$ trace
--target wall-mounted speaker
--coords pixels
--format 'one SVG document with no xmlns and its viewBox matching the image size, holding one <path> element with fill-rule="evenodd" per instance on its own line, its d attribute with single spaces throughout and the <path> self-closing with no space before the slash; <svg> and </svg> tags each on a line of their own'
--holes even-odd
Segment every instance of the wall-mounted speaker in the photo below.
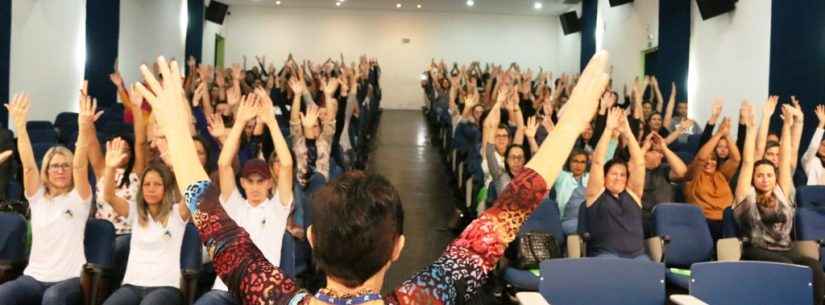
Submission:
<svg viewBox="0 0 825 305">
<path fill-rule="evenodd" d="M 581 21 L 574 10 L 560 15 L 560 22 L 561 22 L 564 34 L 567 35 L 581 31 L 582 26 Z"/>
<path fill-rule="evenodd" d="M 736 8 L 735 7 L 736 0 L 696 0 L 703 20 L 706 20 L 732 11 Z"/>
<path fill-rule="evenodd" d="M 225 18 L 228 10 L 228 5 L 217 1 L 212 0 L 206 10 L 205 15 L 205 19 L 209 21 L 213 22 L 217 24 L 223 24 Z"/>
<path fill-rule="evenodd" d="M 625 4 L 632 3 L 633 3 L 634 0 L 610 0 L 609 3 L 611 7 L 613 7 Z"/>
</svg>

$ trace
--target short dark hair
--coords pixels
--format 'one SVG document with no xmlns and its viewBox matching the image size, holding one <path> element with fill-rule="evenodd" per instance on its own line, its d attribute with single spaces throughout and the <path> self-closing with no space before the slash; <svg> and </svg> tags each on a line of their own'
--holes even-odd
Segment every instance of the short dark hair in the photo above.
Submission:
<svg viewBox="0 0 825 305">
<path fill-rule="evenodd" d="M 351 288 L 358 286 L 376 274 L 390 259 L 397 239 L 403 232 L 403 210 L 398 192 L 385 177 L 377 174 L 369 174 L 359 171 L 351 171 L 345 173 L 320 189 L 313 196 L 310 209 L 314 219 L 312 228 L 313 258 L 319 269 Z"/>
<path fill-rule="evenodd" d="M 603 168 L 604 174 L 606 176 L 609 170 L 611 167 L 618 165 L 624 166 L 627 170 L 627 162 L 623 160 L 618 158 L 614 158 L 605 163 Z"/>
<path fill-rule="evenodd" d="M 780 143 L 775 141 L 768 141 L 766 144 L 765 151 L 766 151 L 771 148 L 776 147 L 780 147 Z"/>
<path fill-rule="evenodd" d="M 528 157 L 527 152 L 522 145 L 516 144 L 510 144 L 505 151 L 504 157 L 505 161 L 504 163 L 505 167 L 505 170 L 506 174 L 512 178 L 514 178 L 514 176 L 511 171 L 511 169 L 508 162 L 506 161 L 509 156 L 510 152 L 514 149 L 521 149 L 525 159 L 525 164 L 526 164 L 528 160 L 527 159 Z"/>
<path fill-rule="evenodd" d="M 570 171 L 570 163 L 575 156 L 581 155 L 585 155 L 586 159 L 590 154 L 587 151 L 581 148 L 574 148 L 569 155 L 566 161 L 563 166 L 563 170 Z"/>
</svg>

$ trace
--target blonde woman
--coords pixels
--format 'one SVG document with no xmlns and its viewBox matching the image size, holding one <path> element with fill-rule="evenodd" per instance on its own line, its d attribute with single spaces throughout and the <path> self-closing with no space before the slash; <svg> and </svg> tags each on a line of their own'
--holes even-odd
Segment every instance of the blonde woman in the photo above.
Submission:
<svg viewBox="0 0 825 305">
<path fill-rule="evenodd" d="M 6 107 L 14 122 L 18 138 L 18 150 L 23 168 L 24 180 L 24 192 L 31 208 L 32 246 L 28 265 L 23 275 L 15 280 L 0 285 L 0 304 L 70 304 L 82 302 L 82 296 L 79 278 L 85 259 L 83 241 L 86 222 L 91 208 L 91 190 L 87 177 L 86 148 L 88 139 L 82 134 L 78 137 L 75 154 L 63 146 L 55 146 L 47 151 L 42 161 L 42 167 L 38 170 L 30 139 L 26 129 L 27 116 L 30 106 L 30 97 L 24 94 L 17 94 Z M 83 93 L 80 99 L 79 128 L 83 129 L 94 120 L 96 103 Z"/>
</svg>

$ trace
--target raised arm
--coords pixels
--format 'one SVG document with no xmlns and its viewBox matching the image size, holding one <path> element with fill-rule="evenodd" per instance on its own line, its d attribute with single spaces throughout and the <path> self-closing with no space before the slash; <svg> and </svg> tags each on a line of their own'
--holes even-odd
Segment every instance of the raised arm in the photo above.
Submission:
<svg viewBox="0 0 825 305">
<path fill-rule="evenodd" d="M 808 170 L 809 162 L 819 162 L 819 159 L 817 155 L 820 146 L 823 139 L 823 135 L 825 132 L 825 105 L 818 105 L 815 109 L 815 114 L 818 119 L 818 124 L 811 140 L 807 149 L 803 155 L 802 160 L 803 164 L 803 168 L 807 174 Z"/>
<path fill-rule="evenodd" d="M 793 115 L 794 122 L 792 128 L 791 132 L 790 161 L 790 166 L 792 173 L 797 168 L 797 164 L 799 157 L 799 146 L 800 148 L 804 124 L 804 113 L 803 113 L 798 99 L 794 96 L 792 96 L 791 99 L 793 107 L 791 108 Z"/>
<path fill-rule="evenodd" d="M 107 145 L 105 163 L 105 168 L 103 176 L 103 201 L 109 204 L 118 215 L 125 217 L 129 216 L 129 202 L 125 199 L 120 197 L 115 194 L 116 184 L 115 177 L 118 166 L 128 158 L 126 151 L 125 141 L 119 138 L 113 140 L 108 142 Z"/>
<path fill-rule="evenodd" d="M 755 150 L 755 160 L 759 160 L 763 159 L 765 153 L 767 141 L 767 137 L 770 129 L 770 121 L 773 114 L 778 103 L 778 96 L 770 96 L 763 105 L 762 114 L 762 120 L 759 129 Z"/>
<path fill-rule="evenodd" d="M 300 122 L 301 104 L 301 97 L 306 89 L 305 83 L 301 80 L 293 76 L 289 81 L 289 85 L 293 91 L 293 100 L 291 109 L 290 114 L 290 120 L 293 122 Z"/>
<path fill-rule="evenodd" d="M 646 170 L 644 160 L 644 156 L 634 135 L 626 119 L 620 124 L 620 131 L 629 150 L 630 155 L 630 159 L 628 163 L 628 172 L 629 176 L 628 181 L 628 189 L 637 199 L 636 203 L 641 207 L 641 199 L 643 195 Z"/>
<path fill-rule="evenodd" d="M 671 132 L 668 137 L 664 139 L 665 143 L 669 145 L 676 141 L 678 138 L 694 125 L 694 121 L 685 117 L 676 128 L 676 129 Z"/>
<path fill-rule="evenodd" d="M 149 153 L 149 146 L 147 142 L 147 123 L 148 123 L 141 107 L 143 101 L 143 97 L 134 84 L 128 91 L 129 101 L 128 106 L 133 114 L 134 122 L 134 157 L 135 159 L 132 172 L 137 173 L 142 173 L 146 166 Z M 96 142 L 96 138 L 91 141 Z"/>
<path fill-rule="evenodd" d="M 257 115 L 256 110 L 259 103 L 257 95 L 250 94 L 244 97 L 239 107 L 235 117 L 235 122 L 221 151 L 218 161 L 218 170 L 220 177 L 221 200 L 225 202 L 236 189 L 235 174 L 232 164 L 239 150 L 241 136 L 248 122 L 254 119 Z"/>
<path fill-rule="evenodd" d="M 783 121 L 782 135 L 780 139 L 780 156 L 778 172 L 778 184 L 782 189 L 785 194 L 791 194 L 794 188 L 792 176 L 793 176 L 792 159 L 793 155 L 792 150 L 792 130 L 794 127 L 794 116 L 795 109 L 791 106 L 786 104 L 782 106 Z"/>
<path fill-rule="evenodd" d="M 676 89 L 675 82 L 673 82 L 671 88 L 670 96 L 667 105 L 663 121 L 663 126 L 666 128 L 670 128 L 672 122 L 673 112 L 675 107 L 676 101 L 676 94 L 677 90 Z M 656 93 L 657 97 L 661 100 L 661 93 L 659 89 L 658 91 L 658 86 L 654 86 L 656 87 Z"/>
<path fill-rule="evenodd" d="M 661 113 L 664 106 L 664 102 L 660 87 L 658 81 L 655 76 L 651 76 L 650 81 L 651 89 L 655 105 L 655 111 Z M 671 90 L 671 96 L 674 97 L 675 102 L 675 97 L 673 93 L 675 90 Z"/>
<path fill-rule="evenodd" d="M 653 135 L 658 139 L 655 140 L 660 150 L 664 156 L 670 168 L 669 176 L 670 180 L 679 180 L 683 178 L 687 173 L 687 166 L 681 158 L 669 148 L 667 144 L 664 143 L 663 139 L 656 134 Z"/>
<path fill-rule="evenodd" d="M 19 93 L 14 95 L 12 101 L 5 105 L 15 125 L 15 129 L 17 133 L 17 146 L 19 155 L 23 169 L 23 185 L 26 198 L 30 198 L 34 196 L 41 184 L 39 172 L 26 126 L 28 114 L 30 107 L 30 97 L 24 93 Z"/>
<path fill-rule="evenodd" d="M 293 160 L 288 146 L 282 134 L 275 118 L 275 113 L 273 105 L 267 93 L 259 88 L 254 92 L 262 102 L 258 110 L 258 117 L 265 123 L 268 128 L 280 166 L 277 174 L 278 180 L 277 188 L 280 202 L 285 205 L 290 205 L 293 200 Z"/>
<path fill-rule="evenodd" d="M 88 177 L 87 153 L 88 141 L 88 134 L 80 133 L 78 137 L 74 154 L 73 167 L 73 175 L 74 187 L 81 199 L 85 200 L 91 197 L 92 193 Z M 97 101 L 86 95 L 82 94 L 80 98 L 80 109 L 78 117 L 78 130 L 88 128 L 87 124 L 93 124 L 96 119 L 100 114 L 96 113 L 97 105 Z"/>
<path fill-rule="evenodd" d="M 539 125 L 537 116 L 533 116 L 529 118 L 524 132 L 530 146 L 531 154 L 535 154 L 538 150 L 539 146 L 535 139 Z"/>
<path fill-rule="evenodd" d="M 183 93 L 180 70 L 176 62 L 167 63 L 164 57 L 159 57 L 158 64 L 162 76 L 162 82 L 158 81 L 145 65 L 139 67 L 151 91 L 138 82 L 138 88 L 154 110 L 153 115 L 156 119 L 168 143 L 169 150 L 176 152 L 169 155 L 180 192 L 185 195 L 189 186 L 197 185 L 201 182 L 210 180 L 207 173 L 197 159 L 192 157 L 197 155 L 194 142 L 189 132 L 188 120 L 180 120 L 188 114 L 188 104 Z M 195 209 L 194 202 L 188 202 L 190 210 Z"/>
<path fill-rule="evenodd" d="M 753 113 L 743 113 L 742 117 L 743 121 L 747 128 L 744 146 L 744 150 L 742 153 L 742 160 L 735 192 L 735 196 L 734 209 L 740 205 L 747 196 L 748 191 L 752 184 L 752 178 L 754 165 L 756 158 L 755 154 L 756 142 L 756 130 Z"/>
<path fill-rule="evenodd" d="M 712 108 L 712 112 L 706 124 L 700 139 L 699 146 L 703 146 L 712 136 L 715 127 L 721 114 L 722 109 L 723 105 L 723 101 L 720 97 L 714 100 Z M 740 114 L 740 124 L 742 119 Z"/>
<path fill-rule="evenodd" d="M 604 131 L 596 146 L 591 159 L 590 171 L 587 188 L 585 194 L 587 207 L 590 207 L 602 193 L 604 189 L 604 165 L 606 164 L 605 155 L 607 154 L 610 141 L 613 136 L 614 132 L 623 119 L 625 113 L 620 108 L 614 107 L 608 111 L 607 119 Z"/>
</svg>

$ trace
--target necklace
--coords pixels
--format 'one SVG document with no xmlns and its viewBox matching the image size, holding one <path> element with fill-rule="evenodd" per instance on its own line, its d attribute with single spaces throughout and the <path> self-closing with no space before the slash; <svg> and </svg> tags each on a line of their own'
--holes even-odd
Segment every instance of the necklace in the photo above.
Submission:
<svg viewBox="0 0 825 305">
<path fill-rule="evenodd" d="M 370 291 L 360 291 L 355 295 L 339 295 L 331 290 L 323 288 L 319 290 L 315 295 L 316 298 L 325 303 L 336 305 L 358 305 L 369 302 L 379 300 L 382 298 L 380 294 Z"/>
</svg>

